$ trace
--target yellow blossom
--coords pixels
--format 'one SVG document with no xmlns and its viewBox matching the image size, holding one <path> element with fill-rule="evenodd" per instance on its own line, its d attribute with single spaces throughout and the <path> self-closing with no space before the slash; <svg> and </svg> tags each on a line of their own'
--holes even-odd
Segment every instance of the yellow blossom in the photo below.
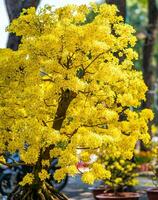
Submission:
<svg viewBox="0 0 158 200">
<path fill-rule="evenodd" d="M 54 174 L 54 178 L 59 182 L 60 182 L 65 178 L 66 174 L 66 170 L 63 168 L 56 170 Z"/>
<path fill-rule="evenodd" d="M 91 172 L 86 172 L 84 173 L 83 173 L 82 177 L 82 181 L 85 183 L 89 184 L 93 184 L 95 180 L 95 177 L 93 173 Z"/>
<path fill-rule="evenodd" d="M 44 180 L 49 178 L 49 176 L 48 172 L 44 169 L 42 169 L 41 172 L 38 173 L 38 175 L 42 182 L 43 180 L 44 182 Z"/>
<path fill-rule="evenodd" d="M 34 175 L 31 173 L 27 173 L 29 174 L 25 175 L 23 179 L 19 184 L 23 186 L 27 184 L 31 185 L 32 184 L 34 179 Z"/>
</svg>

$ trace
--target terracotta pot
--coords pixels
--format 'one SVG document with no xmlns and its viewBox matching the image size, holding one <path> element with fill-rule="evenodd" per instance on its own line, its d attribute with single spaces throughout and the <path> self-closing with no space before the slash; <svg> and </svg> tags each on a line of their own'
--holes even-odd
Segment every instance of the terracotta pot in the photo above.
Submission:
<svg viewBox="0 0 158 200">
<path fill-rule="evenodd" d="M 158 188 L 152 188 L 147 190 L 148 199 L 151 200 L 158 200 Z"/>
<path fill-rule="evenodd" d="M 96 196 L 100 194 L 103 194 L 108 191 L 111 192 L 111 187 L 108 185 L 106 185 L 102 186 L 104 185 L 97 187 L 93 187 L 89 188 L 92 192 L 95 200 L 96 198 Z"/>
<path fill-rule="evenodd" d="M 100 194 L 104 194 L 104 192 L 106 188 L 105 187 L 101 187 L 99 188 L 93 188 L 92 191 L 94 197 L 96 200 L 96 196 Z"/>
<path fill-rule="evenodd" d="M 138 200 L 140 196 L 139 193 L 127 192 L 119 192 L 121 193 L 117 193 L 116 195 L 113 193 L 106 193 L 98 195 L 96 197 L 97 200 Z"/>
</svg>

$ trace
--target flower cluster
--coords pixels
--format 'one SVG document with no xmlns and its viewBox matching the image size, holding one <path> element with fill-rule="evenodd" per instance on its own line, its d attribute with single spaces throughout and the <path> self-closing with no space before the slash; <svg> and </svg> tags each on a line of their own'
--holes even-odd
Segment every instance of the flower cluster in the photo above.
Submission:
<svg viewBox="0 0 158 200">
<path fill-rule="evenodd" d="M 121 189 L 121 191 L 125 190 L 128 186 L 133 186 L 137 184 L 138 182 L 139 181 L 135 178 L 139 175 L 135 172 L 137 172 L 137 165 L 131 161 L 122 159 L 121 157 L 117 158 L 111 158 L 105 159 L 105 166 L 107 166 L 107 169 L 111 172 L 111 176 L 110 179 L 106 179 L 104 180 L 105 184 L 106 184 L 112 187 L 113 190 L 118 191 L 116 190 L 120 191 Z"/>
<path fill-rule="evenodd" d="M 111 175 L 110 171 L 105 169 L 103 165 L 98 163 L 94 163 L 91 168 L 90 171 L 85 172 L 82 177 L 82 181 L 88 184 L 93 184 L 95 180 L 105 179 L 109 179 L 111 176 Z"/>
<path fill-rule="evenodd" d="M 26 185 L 27 184 L 31 185 L 33 183 L 34 179 L 34 175 L 32 173 L 28 173 L 19 184 L 22 186 Z"/>
</svg>

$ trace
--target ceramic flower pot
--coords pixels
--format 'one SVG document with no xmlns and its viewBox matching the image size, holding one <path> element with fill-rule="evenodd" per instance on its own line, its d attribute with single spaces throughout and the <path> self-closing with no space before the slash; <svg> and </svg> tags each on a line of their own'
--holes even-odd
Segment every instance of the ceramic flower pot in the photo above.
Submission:
<svg viewBox="0 0 158 200">
<path fill-rule="evenodd" d="M 94 199 L 96 199 L 96 196 L 104 193 L 105 189 L 106 188 L 102 187 L 100 188 L 93 188 L 92 191 Z"/>
<path fill-rule="evenodd" d="M 108 190 L 109 186 L 103 186 L 105 187 L 91 188 L 93 195 L 94 199 L 96 199 L 96 196 L 100 194 L 104 194 L 104 192 Z"/>
<path fill-rule="evenodd" d="M 147 190 L 147 195 L 149 200 L 158 200 L 158 188 L 151 188 Z"/>
<path fill-rule="evenodd" d="M 106 193 L 98 195 L 96 197 L 97 200 L 138 200 L 140 196 L 139 193 L 127 192 L 121 192 L 116 194 L 112 193 Z"/>
</svg>

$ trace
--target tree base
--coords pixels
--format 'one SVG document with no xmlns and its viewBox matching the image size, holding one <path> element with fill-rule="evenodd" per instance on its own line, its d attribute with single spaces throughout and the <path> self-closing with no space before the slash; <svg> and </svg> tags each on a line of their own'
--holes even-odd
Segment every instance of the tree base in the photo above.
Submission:
<svg viewBox="0 0 158 200">
<path fill-rule="evenodd" d="M 68 199 L 64 194 L 59 192 L 56 190 L 51 186 L 47 183 L 46 182 L 43 186 L 37 189 L 30 186 L 23 187 L 19 186 L 8 196 L 8 200 L 68 200 Z"/>
</svg>

